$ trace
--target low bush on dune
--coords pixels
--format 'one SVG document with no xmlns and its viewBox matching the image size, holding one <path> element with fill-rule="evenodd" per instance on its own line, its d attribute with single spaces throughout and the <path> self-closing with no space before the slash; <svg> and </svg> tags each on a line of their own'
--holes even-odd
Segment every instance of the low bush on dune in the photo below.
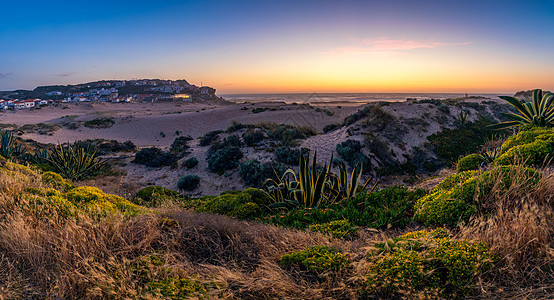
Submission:
<svg viewBox="0 0 554 300">
<path fill-rule="evenodd" d="M 222 174 L 226 171 L 236 168 L 239 164 L 239 160 L 243 157 L 242 151 L 237 147 L 225 147 L 217 150 L 213 153 L 207 158 L 208 163 L 208 167 L 211 172 Z"/>
<path fill-rule="evenodd" d="M 190 157 L 183 162 L 183 166 L 190 169 L 191 168 L 193 168 L 197 166 L 199 162 L 197 158 L 195 157 Z"/>
<path fill-rule="evenodd" d="M 186 151 L 189 147 L 187 142 L 193 140 L 192 137 L 188 136 L 179 136 L 174 140 L 170 147 L 170 152 L 178 157 L 182 157 L 184 156 Z"/>
<path fill-rule="evenodd" d="M 208 146 L 213 142 L 218 139 L 220 134 L 224 132 L 221 130 L 215 130 L 217 131 L 212 131 L 207 133 L 203 136 L 200 138 L 199 145 L 202 146 Z"/>
<path fill-rule="evenodd" d="M 276 148 L 274 152 L 275 158 L 278 162 L 293 166 L 297 166 L 299 165 L 300 157 L 304 155 L 304 156 L 308 154 L 308 149 L 304 148 L 300 149 L 293 149 L 289 147 L 285 146 L 281 146 L 281 147 Z"/>
<path fill-rule="evenodd" d="M 238 173 L 246 185 L 250 187 L 261 188 L 266 180 L 269 178 L 277 179 L 276 178 L 281 176 L 285 171 L 285 167 L 278 163 L 262 163 L 257 160 L 248 160 L 240 165 L 238 169 Z"/>
<path fill-rule="evenodd" d="M 169 152 L 162 151 L 161 149 L 154 147 L 144 148 L 139 151 L 135 154 L 135 158 L 132 162 L 150 167 L 157 167 L 170 166 L 177 161 L 177 157 L 173 154 Z"/>
<path fill-rule="evenodd" d="M 464 240 L 456 241 L 450 239 L 447 231 L 440 228 L 429 232 L 425 230 L 412 232 L 376 245 L 375 250 L 369 254 L 368 259 L 370 263 L 366 284 L 369 293 L 382 297 L 415 298 L 426 297 L 447 299 L 451 298 L 462 299 L 476 283 L 479 276 L 493 267 L 496 258 L 484 243 L 471 243 Z"/>
<path fill-rule="evenodd" d="M 264 140 L 266 136 L 262 130 L 254 130 L 250 129 L 245 132 L 242 136 L 244 143 L 249 146 L 254 146 Z"/>
<path fill-rule="evenodd" d="M 198 185 L 200 181 L 200 177 L 196 175 L 187 175 L 178 180 L 178 188 L 181 190 L 187 191 L 191 191 L 195 189 Z"/>
<path fill-rule="evenodd" d="M 115 123 L 115 121 L 111 118 L 97 118 L 92 120 L 84 122 L 83 126 L 84 125 L 86 127 L 98 129 L 104 128 L 108 128 L 112 127 Z"/>
<path fill-rule="evenodd" d="M 479 149 L 487 140 L 491 136 L 501 134 L 505 134 L 505 131 L 499 132 L 489 128 L 487 126 L 492 124 L 491 120 L 481 119 L 475 122 L 466 124 L 465 126 L 454 129 L 446 129 L 440 132 L 434 134 L 428 137 L 429 145 L 437 155 L 441 159 L 448 163 L 455 163 L 459 158 L 472 153 L 476 153 Z"/>
<path fill-rule="evenodd" d="M 112 140 L 96 139 L 92 140 L 88 140 L 78 141 L 74 143 L 83 147 L 89 147 L 97 149 L 99 155 L 105 155 L 113 153 L 122 152 L 131 152 L 136 150 L 136 145 L 130 141 L 128 141 L 121 143 L 116 140 Z"/>
<path fill-rule="evenodd" d="M 341 128 L 341 124 L 329 124 L 323 127 L 323 132 L 326 133 L 333 131 L 339 128 Z"/>
</svg>

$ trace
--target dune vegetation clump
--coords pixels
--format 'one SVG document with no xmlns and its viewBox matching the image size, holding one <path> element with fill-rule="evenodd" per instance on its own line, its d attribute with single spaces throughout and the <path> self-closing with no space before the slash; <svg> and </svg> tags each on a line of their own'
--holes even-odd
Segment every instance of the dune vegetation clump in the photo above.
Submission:
<svg viewBox="0 0 554 300">
<path fill-rule="evenodd" d="M 484 164 L 484 160 L 482 156 L 478 154 L 470 154 L 458 160 L 457 167 L 457 171 L 460 172 L 471 170 L 476 170 L 480 167 L 483 162 Z"/>
<path fill-rule="evenodd" d="M 347 267 L 349 263 L 349 258 L 332 248 L 325 246 L 313 246 L 303 250 L 284 255 L 281 257 L 280 264 L 285 267 L 296 267 L 305 270 L 312 271 L 318 273 L 326 271 L 339 271 Z"/>
<path fill-rule="evenodd" d="M 382 243 L 377 243 L 374 251 L 369 254 L 370 267 L 367 276 L 367 291 L 383 297 L 405 297 L 412 298 L 424 295 L 430 298 L 463 298 L 471 287 L 476 284 L 478 277 L 492 268 L 497 258 L 483 242 L 473 243 L 464 240 L 454 241 L 449 236 L 448 232 L 441 228 L 430 231 L 424 230 L 408 233 Z"/>
</svg>

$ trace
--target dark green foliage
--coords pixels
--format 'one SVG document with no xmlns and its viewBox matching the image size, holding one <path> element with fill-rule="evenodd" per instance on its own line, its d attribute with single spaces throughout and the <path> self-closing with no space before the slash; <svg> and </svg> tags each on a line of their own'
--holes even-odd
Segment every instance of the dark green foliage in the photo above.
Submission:
<svg viewBox="0 0 554 300">
<path fill-rule="evenodd" d="M 178 187 L 180 190 L 191 191 L 195 189 L 198 185 L 200 181 L 200 180 L 199 176 L 195 175 L 186 175 L 181 178 L 178 182 Z"/>
<path fill-rule="evenodd" d="M 280 124 L 269 130 L 267 132 L 268 137 L 275 140 L 280 141 L 283 145 L 292 146 L 296 145 L 296 139 L 303 139 L 307 138 L 316 134 L 316 132 L 313 128 L 309 127 L 294 126 L 285 124 Z"/>
<path fill-rule="evenodd" d="M 339 271 L 347 267 L 349 263 L 349 259 L 346 256 L 334 249 L 326 246 L 312 246 L 314 247 L 309 247 L 305 250 L 299 251 L 284 255 L 281 257 L 280 264 L 284 267 L 290 268 L 295 267 L 300 269 L 319 273 L 327 271 Z"/>
<path fill-rule="evenodd" d="M 199 162 L 197 158 L 195 157 L 191 157 L 184 161 L 183 165 L 188 168 L 193 168 L 197 166 Z"/>
<path fill-rule="evenodd" d="M 324 125 L 323 132 L 325 133 L 335 130 L 341 127 L 341 124 L 329 124 L 325 126 Z"/>
<path fill-rule="evenodd" d="M 215 130 L 217 131 L 212 131 L 207 133 L 202 137 L 200 138 L 199 145 L 202 146 L 209 146 L 212 142 L 218 138 L 219 134 L 223 133 L 223 131 L 221 130 Z"/>
<path fill-rule="evenodd" d="M 336 145 L 336 150 L 339 156 L 341 156 L 343 160 L 347 161 L 352 168 L 358 165 L 363 165 L 363 173 L 367 173 L 371 171 L 371 162 L 367 156 L 361 152 L 362 146 L 360 142 L 356 140 L 350 140 L 350 139 Z"/>
<path fill-rule="evenodd" d="M 241 177 L 247 186 L 254 187 L 261 187 L 266 179 L 271 178 L 276 179 L 277 176 L 281 176 L 285 171 L 285 168 L 281 164 L 275 163 L 262 163 L 257 160 L 250 160 L 243 163 L 239 166 L 238 172 Z"/>
<path fill-rule="evenodd" d="M 299 163 L 300 157 L 304 156 L 302 155 L 307 155 L 308 151 L 306 148 L 298 149 L 292 149 L 286 146 L 282 146 L 275 149 L 274 155 L 275 153 L 275 158 L 278 162 L 293 166 L 297 166 Z"/>
<path fill-rule="evenodd" d="M 238 165 L 239 160 L 243 157 L 243 153 L 241 152 L 240 148 L 236 147 L 226 147 L 228 148 L 223 148 L 216 151 L 208 157 L 208 166 L 210 171 L 221 174 L 228 170 L 236 168 Z"/>
<path fill-rule="evenodd" d="M 396 228 L 405 226 L 411 223 L 414 211 L 413 207 L 417 200 L 426 194 L 426 191 L 421 189 L 410 191 L 406 187 L 396 186 L 383 189 L 379 191 L 367 193 L 360 193 L 354 198 L 348 199 L 324 208 L 314 209 L 300 209 L 284 213 L 278 213 L 266 217 L 265 220 L 270 223 L 287 227 L 292 227 L 300 229 L 304 229 L 314 224 L 327 223 L 332 221 L 347 220 L 352 224 L 356 226 L 363 226 L 375 228 L 387 228 L 389 225 Z"/>
<path fill-rule="evenodd" d="M 135 158 L 132 162 L 145 165 L 151 167 L 156 167 L 169 166 L 173 164 L 173 163 L 177 161 L 177 157 L 173 154 L 169 152 L 165 152 L 155 147 L 149 148 L 144 148 L 135 154 Z"/>
<path fill-rule="evenodd" d="M 231 125 L 229 126 L 225 132 L 230 133 L 232 133 L 240 130 L 246 128 L 252 127 L 254 125 L 247 125 L 233 121 Z"/>
<path fill-rule="evenodd" d="M 90 147 L 83 147 L 77 144 L 63 146 L 61 145 L 56 146 L 50 153 L 46 161 L 52 166 L 54 171 L 67 179 L 74 180 L 82 180 L 91 177 L 96 176 L 109 169 L 109 167 L 106 163 L 106 161 L 98 157 L 96 150 Z"/>
<path fill-rule="evenodd" d="M 468 154 L 478 152 L 479 148 L 486 142 L 489 137 L 498 132 L 494 130 L 487 128 L 488 125 L 492 124 L 489 120 L 481 119 L 473 123 L 468 123 L 464 128 L 450 129 L 446 129 L 438 133 L 436 133 L 428 137 L 429 143 L 435 153 L 446 162 L 452 163 L 457 161 L 461 157 Z"/>
<path fill-rule="evenodd" d="M 148 186 L 138 191 L 136 195 L 135 199 L 132 200 L 133 203 L 149 207 L 154 207 L 164 203 L 169 202 L 182 201 L 183 196 L 177 192 L 160 186 Z"/>
<path fill-rule="evenodd" d="M 371 107 L 366 107 L 362 109 L 351 115 L 346 118 L 345 119 L 342 125 L 344 126 L 348 126 L 353 124 L 358 121 L 366 117 L 370 114 Z"/>
<path fill-rule="evenodd" d="M 245 132 L 242 137 L 246 145 L 250 146 L 254 146 L 266 138 L 262 130 L 251 130 Z"/>
<path fill-rule="evenodd" d="M 0 143 L 0 155 L 8 159 L 12 159 L 23 156 L 25 153 L 25 151 L 21 144 L 16 142 L 16 138 L 11 131 L 0 131 L 1 136 Z"/>
<path fill-rule="evenodd" d="M 87 121 L 83 124 L 86 127 L 98 129 L 101 128 L 108 128 L 112 126 L 116 123 L 115 122 L 113 119 L 109 118 L 98 118 L 93 120 Z"/>
<path fill-rule="evenodd" d="M 425 230 L 412 232 L 377 245 L 376 249 L 367 259 L 372 263 L 367 275 L 367 291 L 381 298 L 413 298 L 409 296 L 425 294 L 429 298 L 446 299 L 463 299 L 467 292 L 477 281 L 477 277 L 492 268 L 496 259 L 483 242 L 471 243 L 464 240 L 456 241 L 450 239 L 446 230 L 439 228 L 431 232 Z"/>
<path fill-rule="evenodd" d="M 484 164 L 484 160 L 482 156 L 478 154 L 471 154 L 469 155 L 464 157 L 459 160 L 457 164 L 457 171 L 460 172 L 471 170 L 476 170 L 480 167 L 483 162 Z"/>
<path fill-rule="evenodd" d="M 118 142 L 117 140 L 113 140 L 97 139 L 92 140 L 88 139 L 90 140 L 78 141 L 75 143 L 83 147 L 91 147 L 97 149 L 99 155 L 106 155 L 111 153 L 124 152 L 130 152 L 136 150 L 136 146 L 131 141 L 127 141 L 123 143 Z"/>
<path fill-rule="evenodd" d="M 348 161 L 352 161 L 352 160 L 355 155 L 355 154 L 360 152 L 362 148 L 362 146 L 360 142 L 356 140 L 350 140 L 350 139 L 336 145 L 336 150 L 339 156 L 341 156 L 344 160 Z"/>
<path fill-rule="evenodd" d="M 187 143 L 188 141 L 192 140 L 192 137 L 188 136 L 178 136 L 173 142 L 170 147 L 170 152 L 178 156 L 178 157 L 182 157 L 183 156 L 185 152 L 189 147 Z"/>
</svg>

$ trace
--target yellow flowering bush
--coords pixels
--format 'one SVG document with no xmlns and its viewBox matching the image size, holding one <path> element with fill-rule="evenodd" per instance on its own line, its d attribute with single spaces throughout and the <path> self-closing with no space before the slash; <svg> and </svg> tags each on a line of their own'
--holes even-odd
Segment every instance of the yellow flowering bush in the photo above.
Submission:
<svg viewBox="0 0 554 300">
<path fill-rule="evenodd" d="M 443 298 L 461 298 L 466 295 L 478 276 L 492 267 L 495 260 L 494 256 L 483 242 L 473 243 L 464 240 L 458 241 L 449 239 L 448 232 L 444 229 L 440 228 L 433 231 L 423 231 L 412 232 L 377 245 L 375 250 L 368 257 L 370 264 L 366 284 L 367 292 L 385 297 L 420 296 Z"/>
<path fill-rule="evenodd" d="M 281 257 L 280 264 L 285 267 L 296 267 L 300 269 L 319 273 L 327 271 L 338 271 L 347 267 L 349 263 L 348 257 L 334 249 L 326 246 L 313 246 L 303 250 L 284 255 Z"/>
<path fill-rule="evenodd" d="M 482 162 L 484 161 L 482 157 L 478 154 L 473 153 L 475 154 L 470 154 L 460 159 L 457 163 L 457 171 L 460 172 L 471 170 L 475 170 L 479 168 Z"/>
<path fill-rule="evenodd" d="M 64 191 L 67 191 L 75 187 L 74 186 L 73 183 L 69 180 L 64 179 L 62 176 L 54 172 L 46 172 L 42 173 L 42 179 L 43 183 L 44 183 L 51 186 L 56 189 Z"/>
<path fill-rule="evenodd" d="M 523 163 L 529 166 L 540 166 L 554 158 L 554 130 L 540 127 L 530 127 L 525 129 L 507 139 L 500 148 L 500 156 L 492 163 L 495 165 L 509 165 L 519 163 Z"/>
</svg>

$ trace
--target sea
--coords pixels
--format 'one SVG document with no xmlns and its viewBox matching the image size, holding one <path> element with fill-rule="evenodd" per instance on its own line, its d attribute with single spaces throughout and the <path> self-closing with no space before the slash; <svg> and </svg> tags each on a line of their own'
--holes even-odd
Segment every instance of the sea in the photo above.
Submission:
<svg viewBox="0 0 554 300">
<path fill-rule="evenodd" d="M 272 94 L 224 94 L 219 95 L 230 102 L 274 102 L 297 103 L 314 103 L 337 102 L 365 103 L 385 101 L 390 102 L 401 102 L 410 99 L 422 100 L 427 99 L 452 99 L 465 97 L 466 93 L 315 93 L 294 93 Z M 483 97 L 485 98 L 498 99 L 499 94 L 470 94 L 467 96 Z"/>
</svg>

